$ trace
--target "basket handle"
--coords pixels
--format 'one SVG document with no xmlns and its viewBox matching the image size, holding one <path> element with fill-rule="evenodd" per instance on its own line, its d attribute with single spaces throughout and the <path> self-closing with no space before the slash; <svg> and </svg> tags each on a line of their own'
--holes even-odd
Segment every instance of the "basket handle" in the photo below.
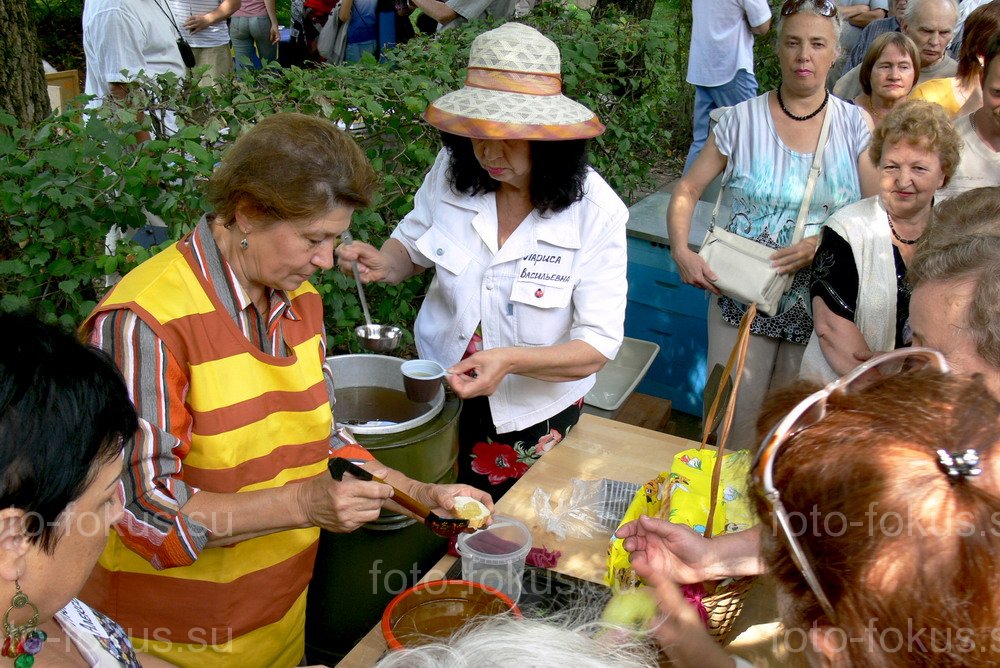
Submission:
<svg viewBox="0 0 1000 668">
<path fill-rule="evenodd" d="M 750 326 L 757 314 L 756 304 L 752 302 L 740 321 L 737 340 L 725 366 L 720 387 L 713 400 L 705 420 L 705 426 L 700 449 L 705 449 L 725 390 L 726 382 L 735 368 L 731 393 L 726 404 L 717 442 L 717 454 L 713 468 L 711 483 L 709 512 L 706 523 L 705 538 L 711 538 L 713 534 L 713 525 L 718 503 L 718 494 L 721 478 L 723 455 L 733 419 L 739 387 L 745 364 L 750 335 Z"/>
</svg>

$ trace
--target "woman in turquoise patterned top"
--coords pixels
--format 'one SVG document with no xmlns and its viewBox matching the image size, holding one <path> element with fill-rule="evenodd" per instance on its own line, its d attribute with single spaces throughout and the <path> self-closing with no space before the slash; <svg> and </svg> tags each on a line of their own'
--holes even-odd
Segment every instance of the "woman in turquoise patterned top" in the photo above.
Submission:
<svg viewBox="0 0 1000 668">
<path fill-rule="evenodd" d="M 674 191 L 668 213 L 669 238 L 676 240 L 688 239 L 694 206 L 704 190 L 720 173 L 732 196 L 732 216 L 726 228 L 775 249 L 771 264 L 782 273 L 795 275 L 791 289 L 785 294 L 778 313 L 772 317 L 758 315 L 753 324 L 745 374 L 737 402 L 730 447 L 754 447 L 754 422 L 766 391 L 796 379 L 802 354 L 812 331 L 808 269 L 817 246 L 818 234 L 827 216 L 844 205 L 877 193 L 877 176 L 865 150 L 872 136 L 858 108 L 831 95 L 825 88 L 826 75 L 835 60 L 841 24 L 834 5 L 828 0 L 788 0 L 782 8 L 778 28 L 778 52 L 783 80 L 777 89 L 726 110 L 701 154 Z M 736 327 L 747 306 L 722 295 L 708 307 L 708 366 L 725 361 L 736 339 Z M 810 206 L 804 240 L 789 246 L 825 114 L 832 114 L 829 138 L 822 157 L 821 171 Z M 699 255 L 682 243 L 673 243 L 670 251 L 684 282 L 719 295 L 712 282 L 716 277 Z"/>
</svg>

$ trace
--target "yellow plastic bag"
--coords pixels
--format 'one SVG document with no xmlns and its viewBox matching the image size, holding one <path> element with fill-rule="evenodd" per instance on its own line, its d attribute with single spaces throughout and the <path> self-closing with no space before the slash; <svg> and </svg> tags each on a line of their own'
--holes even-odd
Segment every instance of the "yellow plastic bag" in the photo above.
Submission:
<svg viewBox="0 0 1000 668">
<path fill-rule="evenodd" d="M 704 535 L 709 511 L 712 471 L 717 453 L 714 449 L 695 449 L 684 451 L 675 455 L 670 471 L 662 472 L 638 490 L 622 519 L 620 526 L 645 515 L 687 525 Z M 718 504 L 713 524 L 713 535 L 743 530 L 755 524 L 757 520 L 748 496 L 751 455 L 748 449 L 724 455 L 718 495 Z M 638 586 L 642 582 L 632 569 L 622 540 L 612 536 L 609 548 L 605 583 L 617 590 Z"/>
</svg>

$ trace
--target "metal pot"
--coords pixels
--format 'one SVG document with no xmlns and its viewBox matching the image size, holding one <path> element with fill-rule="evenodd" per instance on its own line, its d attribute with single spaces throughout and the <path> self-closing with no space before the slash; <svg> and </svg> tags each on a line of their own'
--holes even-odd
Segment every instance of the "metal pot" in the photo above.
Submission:
<svg viewBox="0 0 1000 668">
<path fill-rule="evenodd" d="M 384 512 L 379 519 L 348 535 L 322 532 L 306 611 L 306 646 L 309 662 L 335 665 L 380 619 L 383 609 L 395 594 L 410 586 L 445 553 L 446 541 L 406 516 Z M 421 482 L 452 483 L 457 478 L 458 426 L 461 400 L 442 389 L 429 404 L 415 404 L 404 397 L 400 358 L 370 354 L 359 354 L 328 357 L 332 369 L 336 394 L 335 416 L 339 423 L 349 424 L 357 440 L 381 462 Z"/>
</svg>

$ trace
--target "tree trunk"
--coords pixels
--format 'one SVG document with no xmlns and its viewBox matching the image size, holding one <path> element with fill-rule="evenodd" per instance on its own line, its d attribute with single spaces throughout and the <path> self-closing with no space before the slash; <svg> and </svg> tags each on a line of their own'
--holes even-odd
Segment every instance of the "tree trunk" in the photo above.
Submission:
<svg viewBox="0 0 1000 668">
<path fill-rule="evenodd" d="M 36 29 L 27 0 L 0 0 L 0 23 L 5 33 L 4 46 L 0 51 L 0 107 L 17 118 L 22 127 L 29 127 L 39 122 L 49 115 L 50 109 Z"/>
<path fill-rule="evenodd" d="M 655 5 L 655 0 L 597 0 L 595 10 L 595 14 L 600 15 L 602 8 L 610 5 L 614 5 L 624 12 L 632 15 L 639 19 L 650 19 Z"/>
</svg>

